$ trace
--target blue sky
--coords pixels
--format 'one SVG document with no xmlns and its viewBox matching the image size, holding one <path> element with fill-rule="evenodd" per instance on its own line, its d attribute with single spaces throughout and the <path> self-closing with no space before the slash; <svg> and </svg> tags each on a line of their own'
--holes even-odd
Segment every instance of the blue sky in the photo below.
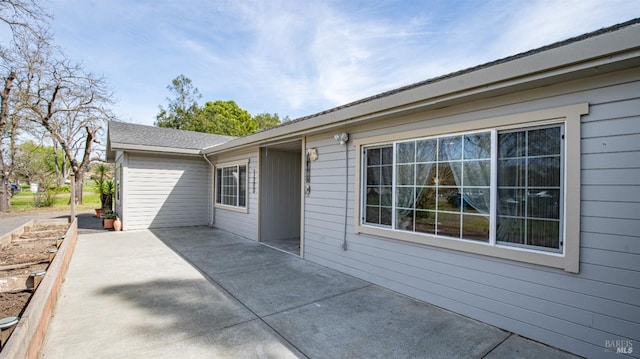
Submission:
<svg viewBox="0 0 640 359">
<path fill-rule="evenodd" d="M 170 94 L 166 87 L 179 73 L 189 77 L 202 94 L 200 105 L 209 100 L 233 100 L 253 115 L 264 112 L 275 113 L 295 119 L 388 90 L 518 53 L 638 17 L 640 10 L 637 0 L 539 0 L 517 1 L 497 0 L 347 1 L 267 0 L 263 1 L 87 0 L 52 0 L 46 5 L 55 17 L 52 26 L 56 41 L 74 61 L 81 62 L 86 70 L 105 77 L 118 100 L 113 111 L 124 121 L 150 125 Z"/>
</svg>

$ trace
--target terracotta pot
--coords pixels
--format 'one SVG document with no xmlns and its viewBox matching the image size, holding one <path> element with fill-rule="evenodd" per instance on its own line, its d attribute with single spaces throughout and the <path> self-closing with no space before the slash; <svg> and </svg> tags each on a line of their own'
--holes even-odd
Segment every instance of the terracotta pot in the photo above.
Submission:
<svg viewBox="0 0 640 359">
<path fill-rule="evenodd" d="M 114 227 L 114 223 L 115 219 L 104 219 L 104 229 L 113 229 Z"/>
<path fill-rule="evenodd" d="M 121 231 L 122 229 L 122 223 L 119 217 L 117 218 L 116 218 L 113 224 L 114 230 L 117 231 Z"/>
<path fill-rule="evenodd" d="M 97 208 L 95 209 L 96 215 L 96 217 L 99 218 L 103 218 L 104 213 L 104 209 L 102 208 Z"/>
</svg>

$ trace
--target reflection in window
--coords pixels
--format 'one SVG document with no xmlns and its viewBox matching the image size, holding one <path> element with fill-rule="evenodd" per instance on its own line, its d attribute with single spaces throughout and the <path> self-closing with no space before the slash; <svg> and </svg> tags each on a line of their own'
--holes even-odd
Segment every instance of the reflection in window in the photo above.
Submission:
<svg viewBox="0 0 640 359">
<path fill-rule="evenodd" d="M 234 165 L 216 169 L 216 203 L 218 204 L 246 208 L 246 187 L 247 179 L 246 175 L 247 169 L 247 165 Z"/>
<path fill-rule="evenodd" d="M 520 246 L 557 252 L 562 251 L 563 156 L 562 152 L 563 124 L 546 126 L 504 130 L 493 130 L 397 142 L 391 145 L 364 148 L 366 194 L 363 201 L 363 222 L 396 230 L 513 246 Z"/>
<path fill-rule="evenodd" d="M 498 133 L 498 190 L 497 241 L 519 245 L 541 247 L 557 250 L 561 250 L 561 210 L 562 156 L 561 152 L 562 126 L 547 127 L 513 131 L 502 131 Z"/>
<path fill-rule="evenodd" d="M 395 229 L 434 234 L 451 237 L 487 241 L 489 237 L 491 132 L 477 133 L 396 143 L 396 216 Z"/>
</svg>

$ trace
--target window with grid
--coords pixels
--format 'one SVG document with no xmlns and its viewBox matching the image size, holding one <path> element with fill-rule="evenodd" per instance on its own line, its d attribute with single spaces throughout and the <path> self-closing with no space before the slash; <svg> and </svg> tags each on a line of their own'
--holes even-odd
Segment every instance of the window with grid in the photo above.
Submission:
<svg viewBox="0 0 640 359">
<path fill-rule="evenodd" d="M 547 127 L 519 130 L 502 131 L 498 133 L 498 155 L 497 186 L 498 190 L 497 241 L 516 245 L 531 246 L 559 250 L 562 245 L 561 237 L 562 227 L 561 219 L 563 196 L 562 181 L 562 126 Z"/>
<path fill-rule="evenodd" d="M 465 240 L 479 241 L 494 245 L 518 246 L 560 252 L 562 248 L 563 156 L 563 124 L 513 129 L 491 129 L 475 132 L 399 141 L 382 146 L 364 147 L 363 155 L 365 172 L 363 187 L 363 224 L 385 227 L 392 230 Z"/>
<path fill-rule="evenodd" d="M 216 171 L 216 203 L 219 204 L 236 207 L 246 207 L 246 175 L 247 169 L 246 165 L 233 165 L 217 168 Z"/>
</svg>

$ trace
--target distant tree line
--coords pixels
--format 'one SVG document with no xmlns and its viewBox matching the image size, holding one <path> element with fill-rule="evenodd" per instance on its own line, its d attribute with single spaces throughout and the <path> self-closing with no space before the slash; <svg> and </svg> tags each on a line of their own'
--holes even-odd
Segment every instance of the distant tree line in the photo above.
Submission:
<svg viewBox="0 0 640 359">
<path fill-rule="evenodd" d="M 290 121 L 288 116 L 281 120 L 277 114 L 262 113 L 254 116 L 240 107 L 233 101 L 207 101 L 201 108 L 198 104 L 201 95 L 190 79 L 181 74 L 173 80 L 167 88 L 174 96 L 167 99 L 168 104 L 166 108 L 160 106 L 160 111 L 156 117 L 155 125 L 161 127 L 232 136 L 243 136 L 251 134 L 276 126 L 282 122 Z"/>
</svg>

